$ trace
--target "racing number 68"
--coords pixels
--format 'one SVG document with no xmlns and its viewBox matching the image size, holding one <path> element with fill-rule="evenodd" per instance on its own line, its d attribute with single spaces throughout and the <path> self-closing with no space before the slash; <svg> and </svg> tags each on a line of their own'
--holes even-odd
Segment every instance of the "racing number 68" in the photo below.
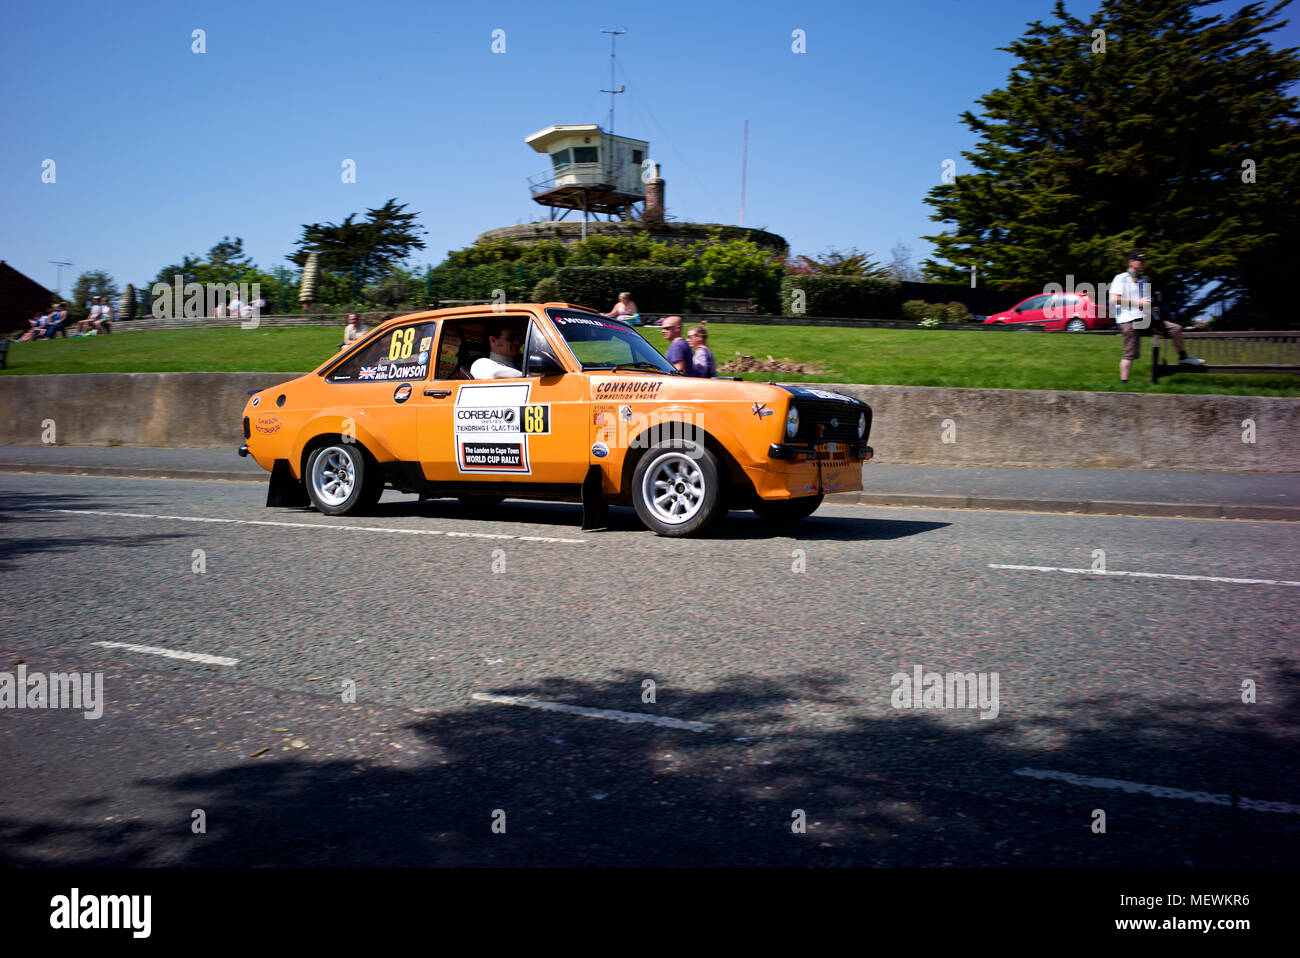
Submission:
<svg viewBox="0 0 1300 958">
<path fill-rule="evenodd" d="M 391 342 L 388 358 L 389 360 L 408 359 L 412 353 L 416 329 L 412 326 L 396 331 Z"/>
<path fill-rule="evenodd" d="M 522 409 L 522 424 L 524 433 L 547 433 L 549 429 L 548 416 L 548 407 L 544 405 L 524 405 Z"/>
</svg>

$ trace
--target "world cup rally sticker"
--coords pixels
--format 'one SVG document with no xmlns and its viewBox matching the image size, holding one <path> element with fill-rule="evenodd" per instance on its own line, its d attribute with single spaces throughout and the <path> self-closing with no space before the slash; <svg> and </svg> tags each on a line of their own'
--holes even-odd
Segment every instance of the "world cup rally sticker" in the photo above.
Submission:
<svg viewBox="0 0 1300 958">
<path fill-rule="evenodd" d="M 491 384 L 462 386 L 458 393 L 454 413 L 454 439 L 456 446 L 458 470 L 465 473 L 531 474 L 527 447 L 531 437 L 550 434 L 550 405 L 528 403 L 532 383 L 499 385 Z"/>
</svg>

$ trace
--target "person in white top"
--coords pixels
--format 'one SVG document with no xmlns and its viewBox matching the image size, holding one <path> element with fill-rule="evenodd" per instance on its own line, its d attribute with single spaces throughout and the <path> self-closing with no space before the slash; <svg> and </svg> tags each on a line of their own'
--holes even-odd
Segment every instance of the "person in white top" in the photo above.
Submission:
<svg viewBox="0 0 1300 958">
<path fill-rule="evenodd" d="M 1181 326 L 1153 315 L 1154 311 L 1151 284 L 1142 275 L 1147 256 L 1139 252 L 1130 252 L 1127 257 L 1127 271 L 1116 275 L 1109 284 L 1109 301 L 1122 337 L 1123 346 L 1120 364 L 1120 384 L 1128 384 L 1133 360 L 1137 358 L 1139 350 L 1138 330 L 1150 327 L 1153 334 L 1170 338 L 1178 352 L 1180 363 L 1191 366 L 1203 365 L 1203 360 L 1186 355 Z"/>
<path fill-rule="evenodd" d="M 629 292 L 620 292 L 617 301 L 611 311 L 602 315 L 636 325 L 639 314 L 638 310 Z"/>
<path fill-rule="evenodd" d="M 502 323 L 496 323 L 485 326 L 489 342 L 490 356 L 475 360 L 469 369 L 475 380 L 503 378 L 518 378 L 524 375 L 515 365 L 520 362 L 520 349 L 523 338 L 522 333 L 518 328 Z"/>
<path fill-rule="evenodd" d="M 92 298 L 92 305 L 86 317 L 77 323 L 77 336 L 82 336 L 87 335 L 89 330 L 99 319 L 101 308 L 101 297 L 96 296 Z"/>
<path fill-rule="evenodd" d="M 339 349 L 345 349 L 361 339 L 370 330 L 365 324 L 361 323 L 358 314 L 354 313 L 349 313 L 347 319 L 347 324 L 345 327 L 344 340 Z"/>
</svg>

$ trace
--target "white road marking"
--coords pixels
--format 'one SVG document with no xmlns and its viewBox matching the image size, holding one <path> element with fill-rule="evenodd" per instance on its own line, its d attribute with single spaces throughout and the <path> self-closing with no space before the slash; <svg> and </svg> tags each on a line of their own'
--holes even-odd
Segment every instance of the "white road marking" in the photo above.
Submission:
<svg viewBox="0 0 1300 958">
<path fill-rule="evenodd" d="M 360 527 L 327 523 L 299 523 L 264 520 L 249 520 L 131 513 L 78 509 L 50 509 L 45 511 L 81 515 L 214 523 L 236 524 L 290 528 L 363 531 L 403 534 L 509 540 L 572 544 L 585 544 L 590 540 L 536 536 L 438 530 L 410 529 L 401 529 L 382 527 Z"/>
<path fill-rule="evenodd" d="M 172 650 L 164 648 L 108 641 L 99 641 L 91 644 L 108 648 L 118 648 L 138 652 L 158 655 L 170 658 L 192 661 L 208 664 L 233 666 L 238 663 L 240 659 L 199 653 Z"/>
<path fill-rule="evenodd" d="M 1074 785 L 1147 794 L 1155 797 L 1188 800 L 1199 803 L 1212 804 L 1251 810 L 1300 814 L 1300 806 L 1285 802 L 1257 800 L 1241 796 L 1228 795 L 1131 782 L 1125 780 L 1096 777 L 1028 768 L 1022 768 L 1015 771 L 1016 775 L 1041 779 L 1062 781 Z"/>
<path fill-rule="evenodd" d="M 471 698 L 475 700 L 578 715 L 587 717 L 608 719 L 624 723 L 639 723 L 695 731 L 707 731 L 713 727 L 713 723 L 697 722 L 647 714 L 578 706 L 511 696 L 486 693 L 473 693 Z"/>
<path fill-rule="evenodd" d="M 1174 574 L 1111 570 L 1104 571 L 1092 569 L 1045 567 L 1022 565 L 989 564 L 989 568 L 996 569 L 1093 575 L 1102 576 L 1106 575 L 1198 581 L 1218 582 L 1234 584 L 1256 584 L 1293 586 L 1300 586 L 1300 581 L 1264 579 L 1238 578 Z"/>
</svg>

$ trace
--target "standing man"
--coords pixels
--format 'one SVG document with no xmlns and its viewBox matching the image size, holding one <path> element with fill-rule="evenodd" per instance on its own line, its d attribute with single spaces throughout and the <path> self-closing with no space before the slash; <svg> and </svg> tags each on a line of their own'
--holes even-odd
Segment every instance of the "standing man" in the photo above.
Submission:
<svg viewBox="0 0 1300 958">
<path fill-rule="evenodd" d="M 717 376 L 715 359 L 707 344 L 707 330 L 704 324 L 690 328 L 687 334 L 687 342 L 692 351 L 692 357 L 690 374 L 699 378 L 713 378 Z"/>
<path fill-rule="evenodd" d="M 692 357 L 692 351 L 686 340 L 681 337 L 682 320 L 680 316 L 669 316 L 662 319 L 660 325 L 669 344 L 666 355 L 666 360 L 678 370 L 689 376 Z"/>
<path fill-rule="evenodd" d="M 1184 348 L 1181 326 L 1154 315 L 1151 285 L 1142 274 L 1147 256 L 1139 252 L 1130 252 L 1127 257 L 1127 271 L 1116 275 L 1110 283 L 1109 300 L 1122 337 L 1123 346 L 1120 364 L 1120 383 L 1127 385 L 1133 361 L 1139 355 L 1139 335 L 1135 323 L 1147 316 L 1153 334 L 1172 339 L 1181 363 L 1191 366 L 1204 365 L 1201 359 L 1188 356 Z"/>
<path fill-rule="evenodd" d="M 347 324 L 345 327 L 344 340 L 339 349 L 345 349 L 361 339 L 370 329 L 360 321 L 358 314 L 354 313 L 349 313 L 347 317 Z"/>
</svg>

